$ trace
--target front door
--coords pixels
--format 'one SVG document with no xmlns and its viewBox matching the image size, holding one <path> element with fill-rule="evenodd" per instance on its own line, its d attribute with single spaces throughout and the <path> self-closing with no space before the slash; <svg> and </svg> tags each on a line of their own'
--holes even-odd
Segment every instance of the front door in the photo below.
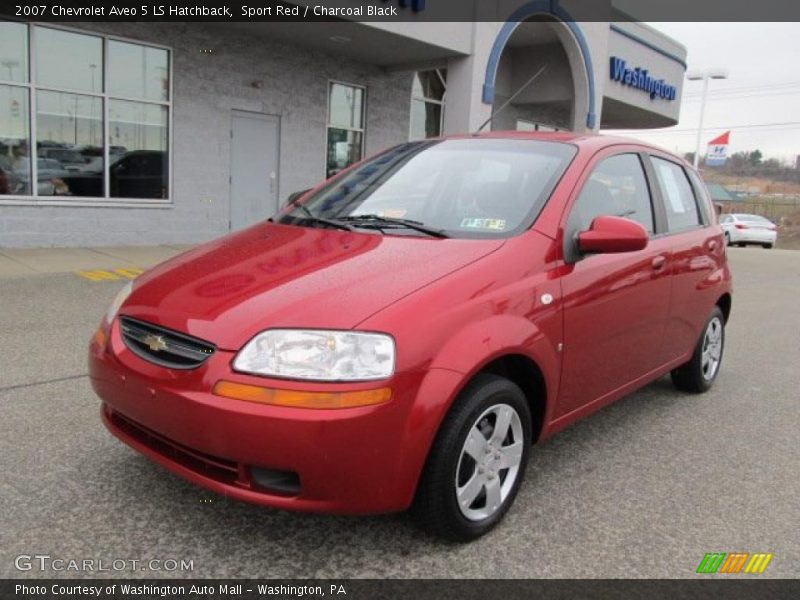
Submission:
<svg viewBox="0 0 800 600">
<path fill-rule="evenodd" d="M 595 164 L 571 208 L 566 226 L 565 253 L 570 269 L 562 278 L 564 309 L 564 341 L 561 386 L 556 418 L 613 395 L 615 391 L 657 368 L 662 361 L 661 352 L 670 299 L 670 248 L 668 238 L 656 237 L 653 204 L 639 154 L 632 152 L 607 157 Z M 577 232 L 589 229 L 594 218 L 601 215 L 620 216 L 639 222 L 652 234 L 644 250 L 623 253 L 575 256 L 574 237 Z"/>
<path fill-rule="evenodd" d="M 278 176 L 280 120 L 277 116 L 239 111 L 234 111 L 232 119 L 231 142 L 230 195 L 230 230 L 237 230 L 263 220 L 274 214 L 278 208 Z"/>
</svg>

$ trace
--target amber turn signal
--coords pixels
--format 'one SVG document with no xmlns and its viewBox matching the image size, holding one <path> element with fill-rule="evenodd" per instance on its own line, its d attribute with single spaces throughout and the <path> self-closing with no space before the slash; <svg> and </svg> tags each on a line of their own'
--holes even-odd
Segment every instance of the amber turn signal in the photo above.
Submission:
<svg viewBox="0 0 800 600">
<path fill-rule="evenodd" d="M 93 337 L 93 341 L 96 343 L 99 348 L 104 349 L 107 341 L 107 336 L 105 332 L 102 327 L 98 328 Z"/>
<path fill-rule="evenodd" d="M 221 397 L 272 405 L 313 409 L 339 409 L 379 404 L 389 400 L 391 396 L 391 388 L 383 388 L 367 390 L 336 392 L 315 392 L 268 388 L 220 380 L 214 385 L 213 393 Z"/>
</svg>

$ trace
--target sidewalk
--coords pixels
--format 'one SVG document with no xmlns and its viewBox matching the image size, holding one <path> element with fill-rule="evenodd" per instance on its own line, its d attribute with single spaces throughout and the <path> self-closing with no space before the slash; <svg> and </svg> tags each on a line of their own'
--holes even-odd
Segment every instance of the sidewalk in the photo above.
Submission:
<svg viewBox="0 0 800 600">
<path fill-rule="evenodd" d="M 191 247 L 184 245 L 163 245 L 159 246 L 131 246 L 84 248 L 22 248 L 18 249 L 0 248 L 0 278 L 18 277 L 28 275 L 68 273 L 72 272 L 92 280 L 131 278 L 145 270 Z"/>
</svg>

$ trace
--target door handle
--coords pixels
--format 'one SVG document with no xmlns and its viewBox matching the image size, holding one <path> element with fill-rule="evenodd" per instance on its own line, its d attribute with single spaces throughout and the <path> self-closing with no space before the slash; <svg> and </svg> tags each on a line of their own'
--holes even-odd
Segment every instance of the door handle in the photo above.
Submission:
<svg viewBox="0 0 800 600">
<path fill-rule="evenodd" d="M 662 255 L 656 257 L 652 259 L 651 263 L 652 269 L 658 271 L 663 269 L 666 263 L 666 257 Z"/>
</svg>

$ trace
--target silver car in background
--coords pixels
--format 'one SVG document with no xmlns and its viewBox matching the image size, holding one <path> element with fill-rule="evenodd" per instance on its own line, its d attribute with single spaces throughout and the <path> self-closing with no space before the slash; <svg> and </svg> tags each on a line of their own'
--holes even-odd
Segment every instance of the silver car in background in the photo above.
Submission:
<svg viewBox="0 0 800 600">
<path fill-rule="evenodd" d="M 743 246 L 750 244 L 760 245 L 765 248 L 773 248 L 777 240 L 777 226 L 766 218 L 758 215 L 734 213 L 720 215 L 720 223 L 724 230 L 727 244 Z"/>
</svg>

